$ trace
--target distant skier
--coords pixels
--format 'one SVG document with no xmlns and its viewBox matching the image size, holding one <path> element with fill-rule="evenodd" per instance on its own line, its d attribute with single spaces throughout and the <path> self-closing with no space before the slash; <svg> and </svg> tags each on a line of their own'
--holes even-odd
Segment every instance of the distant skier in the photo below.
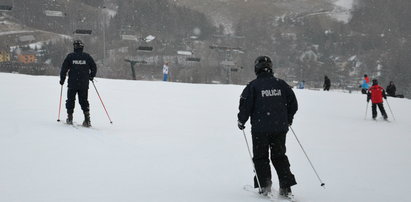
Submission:
<svg viewBox="0 0 411 202">
<path fill-rule="evenodd" d="M 390 81 L 389 85 L 386 88 L 387 96 L 395 97 L 400 98 L 404 98 L 404 95 L 400 94 L 396 94 L 396 87 L 393 81 Z"/>
<path fill-rule="evenodd" d="M 330 90 L 331 82 L 329 78 L 327 77 L 329 76 L 325 76 L 324 78 L 324 82 L 323 87 L 324 91 L 329 91 Z"/>
<path fill-rule="evenodd" d="M 168 63 L 165 63 L 163 66 L 163 81 L 168 81 L 169 68 Z"/>
<path fill-rule="evenodd" d="M 383 98 L 386 99 L 387 99 L 385 92 L 385 91 L 382 87 L 378 85 L 378 83 L 377 79 L 373 79 L 372 82 L 373 84 L 368 91 L 367 102 L 372 101 L 372 118 L 375 120 L 377 116 L 377 105 L 384 119 L 385 120 L 389 119 L 383 105 Z"/>
<path fill-rule="evenodd" d="M 91 126 L 88 97 L 89 80 L 93 82 L 93 79 L 96 75 L 97 69 L 96 65 L 92 57 L 87 53 L 83 52 L 84 44 L 79 40 L 75 40 L 73 43 L 74 51 L 66 56 L 61 68 L 60 77 L 60 84 L 63 85 L 64 84 L 67 72 L 68 72 L 68 86 L 66 106 L 67 112 L 68 114 L 66 122 L 69 124 L 73 124 L 73 115 L 75 104 L 75 99 L 77 93 L 78 95 L 78 99 L 84 114 L 84 119 L 83 126 L 87 127 Z"/>
<path fill-rule="evenodd" d="M 255 61 L 255 71 L 257 78 L 249 83 L 242 92 L 240 100 L 238 118 L 238 126 L 240 130 L 243 130 L 248 119 L 251 117 L 253 150 L 253 160 L 257 174 L 261 187 L 261 194 L 266 195 L 271 192 L 272 180 L 271 182 L 270 157 L 278 176 L 280 188 L 280 194 L 284 196 L 291 196 L 291 186 L 297 184 L 295 178 L 290 169 L 289 159 L 286 155 L 286 135 L 293 120 L 294 115 L 298 108 L 297 100 L 291 87 L 284 81 L 273 76 L 272 66 L 272 62 L 270 58 L 266 56 L 259 56 Z M 258 183 L 256 177 L 254 179 L 254 187 L 258 189 Z"/>
<path fill-rule="evenodd" d="M 305 81 L 304 80 L 300 82 L 299 82 L 297 86 L 297 89 L 304 89 L 305 87 Z"/>
<path fill-rule="evenodd" d="M 394 81 L 390 81 L 389 85 L 386 87 L 386 91 L 388 96 L 395 97 L 396 97 L 396 87 L 394 83 L 392 82 Z"/>
<path fill-rule="evenodd" d="M 363 94 L 367 94 L 367 91 L 369 87 L 370 80 L 367 74 L 364 74 L 364 79 L 362 80 L 362 84 L 359 86 L 363 89 L 361 91 L 362 93 Z"/>
</svg>

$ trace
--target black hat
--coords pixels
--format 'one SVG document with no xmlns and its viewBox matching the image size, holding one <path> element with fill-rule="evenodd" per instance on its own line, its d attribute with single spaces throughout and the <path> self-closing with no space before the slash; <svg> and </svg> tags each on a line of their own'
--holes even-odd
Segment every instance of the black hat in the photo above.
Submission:
<svg viewBox="0 0 411 202">
<path fill-rule="evenodd" d="M 83 49 L 84 47 L 84 45 L 82 41 L 80 40 L 74 40 L 73 45 L 74 49 Z"/>
<path fill-rule="evenodd" d="M 378 80 L 377 79 L 373 79 L 372 82 L 373 85 L 378 85 Z"/>
<path fill-rule="evenodd" d="M 271 59 L 267 56 L 260 56 L 256 58 L 255 63 L 255 71 L 256 75 L 257 75 L 262 72 L 272 72 L 272 63 Z"/>
</svg>

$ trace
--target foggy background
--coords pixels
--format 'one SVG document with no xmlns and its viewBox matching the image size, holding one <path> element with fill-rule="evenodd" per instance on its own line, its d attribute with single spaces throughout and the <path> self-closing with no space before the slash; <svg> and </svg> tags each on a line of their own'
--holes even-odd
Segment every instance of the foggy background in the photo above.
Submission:
<svg viewBox="0 0 411 202">
<path fill-rule="evenodd" d="M 392 79 L 397 87 L 397 93 L 410 97 L 411 91 L 411 49 L 410 45 L 411 33 L 411 0 L 386 1 L 382 0 L 130 0 L 0 0 L 0 71 L 40 75 L 57 75 L 64 58 L 72 49 L 72 40 L 81 39 L 85 44 L 85 51 L 92 55 L 98 66 L 98 77 L 122 79 L 162 80 L 162 65 L 168 61 L 170 68 L 170 81 L 177 82 L 203 83 L 245 84 L 255 77 L 253 66 L 254 60 L 258 55 L 267 55 L 273 59 L 276 76 L 285 80 L 291 85 L 295 85 L 298 81 L 305 80 L 307 88 L 321 88 L 325 74 L 331 79 L 333 89 L 357 89 L 363 75 L 367 74 L 373 78 L 379 79 L 381 86 L 386 87 Z M 90 35 L 76 35 L 76 30 L 92 31 Z M 133 78 L 132 67 L 136 72 Z"/>
</svg>

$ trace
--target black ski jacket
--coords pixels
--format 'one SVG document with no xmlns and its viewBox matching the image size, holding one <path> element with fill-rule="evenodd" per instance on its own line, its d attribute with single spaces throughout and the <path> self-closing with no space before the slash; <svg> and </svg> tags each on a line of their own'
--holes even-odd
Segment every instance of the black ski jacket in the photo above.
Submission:
<svg viewBox="0 0 411 202">
<path fill-rule="evenodd" d="M 329 88 L 331 86 L 331 82 L 329 78 L 327 76 L 324 80 L 323 88 L 324 86 L 324 88 L 327 87 Z"/>
<path fill-rule="evenodd" d="M 97 72 L 97 68 L 95 63 L 92 57 L 88 54 L 79 49 L 75 49 L 72 53 L 68 54 L 63 62 L 60 74 L 61 81 L 65 82 L 66 75 L 68 71 L 68 88 L 77 89 L 89 89 L 89 79 L 95 77 Z"/>
<path fill-rule="evenodd" d="M 391 96 L 395 97 L 396 91 L 396 86 L 393 84 L 391 84 L 387 86 L 386 91 L 389 96 Z"/>
<path fill-rule="evenodd" d="M 238 121 L 244 124 L 246 123 L 249 117 L 251 117 L 252 133 L 283 133 L 288 131 L 289 124 L 291 124 L 295 114 L 298 109 L 298 104 L 294 93 L 290 86 L 284 81 L 275 77 L 270 73 L 260 73 L 256 79 L 250 82 L 242 92 L 240 100 L 238 117 Z"/>
</svg>

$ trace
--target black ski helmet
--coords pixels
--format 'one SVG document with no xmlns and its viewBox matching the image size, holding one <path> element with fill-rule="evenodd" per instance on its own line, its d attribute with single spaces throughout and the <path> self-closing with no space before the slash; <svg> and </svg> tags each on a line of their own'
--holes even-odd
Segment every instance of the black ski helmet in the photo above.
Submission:
<svg viewBox="0 0 411 202">
<path fill-rule="evenodd" d="M 272 73 L 272 63 L 271 59 L 267 56 L 260 56 L 256 58 L 255 63 L 255 71 L 256 75 L 257 75 L 262 72 L 268 72 Z"/>
<path fill-rule="evenodd" d="M 378 85 L 378 80 L 377 79 L 373 79 L 372 82 L 373 85 Z"/>
<path fill-rule="evenodd" d="M 80 40 L 74 40 L 73 45 L 74 49 L 83 49 L 84 47 L 84 45 L 82 41 Z"/>
</svg>

